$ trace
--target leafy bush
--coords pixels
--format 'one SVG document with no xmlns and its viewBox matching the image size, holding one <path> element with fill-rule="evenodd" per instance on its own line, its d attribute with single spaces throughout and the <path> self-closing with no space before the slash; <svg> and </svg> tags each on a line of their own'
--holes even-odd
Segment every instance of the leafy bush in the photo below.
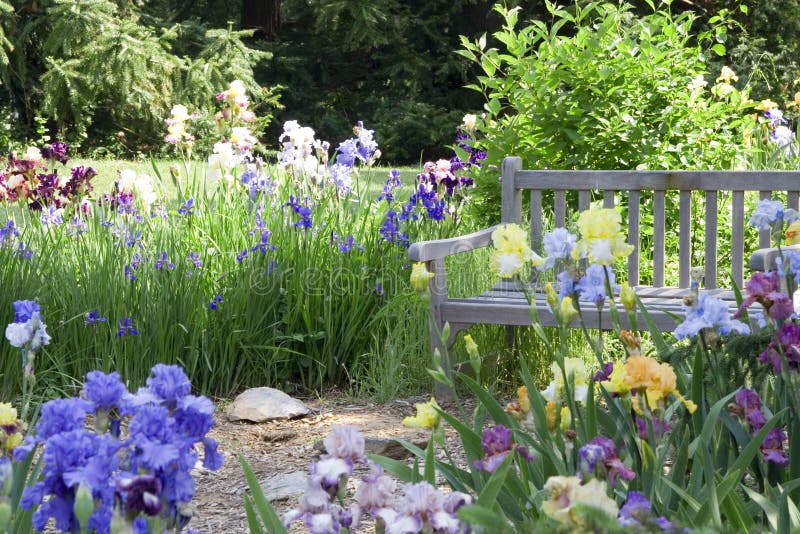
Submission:
<svg viewBox="0 0 800 534">
<path fill-rule="evenodd" d="M 487 103 L 476 146 L 487 152 L 487 163 L 477 180 L 479 196 L 484 207 L 481 213 L 488 219 L 499 197 L 499 186 L 494 178 L 504 156 L 511 154 L 522 156 L 525 168 L 631 169 L 642 168 L 730 168 L 737 165 L 746 120 L 742 111 L 747 96 L 737 91 L 714 95 L 703 87 L 712 81 L 703 56 L 711 34 L 691 35 L 693 17 L 689 12 L 674 17 L 661 9 L 638 19 L 627 4 L 594 3 L 577 4 L 570 10 L 548 3 L 552 24 L 534 21 L 518 29 L 520 10 L 495 7 L 505 20 L 503 28 L 491 35 L 503 48 L 487 48 L 485 37 L 474 42 L 462 37 L 462 55 L 480 66 L 483 73 L 471 87 L 482 93 Z M 725 52 L 719 42 L 710 48 L 715 53 Z"/>
</svg>

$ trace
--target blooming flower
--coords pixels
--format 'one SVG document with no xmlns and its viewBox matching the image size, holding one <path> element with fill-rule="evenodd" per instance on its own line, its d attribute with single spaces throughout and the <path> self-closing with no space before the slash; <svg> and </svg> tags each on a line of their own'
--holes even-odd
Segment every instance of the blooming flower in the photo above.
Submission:
<svg viewBox="0 0 800 534">
<path fill-rule="evenodd" d="M 579 457 L 580 475 L 582 480 L 594 476 L 607 481 L 612 487 L 616 485 L 617 480 L 622 480 L 628 482 L 635 478 L 635 473 L 619 459 L 617 449 L 612 440 L 605 436 L 600 435 L 595 437 L 579 450 Z"/>
<path fill-rule="evenodd" d="M 533 266 L 543 265 L 544 261 L 529 248 L 526 235 L 517 224 L 506 224 L 498 227 L 492 234 L 492 241 L 495 249 L 491 259 L 491 270 L 504 278 L 510 278 L 519 272 L 526 262 L 531 262 Z"/>
<path fill-rule="evenodd" d="M 564 378 L 565 374 L 568 380 L 572 380 L 571 385 L 574 389 L 573 393 L 575 400 L 585 404 L 588 394 L 588 388 L 589 374 L 585 362 L 580 358 L 568 357 L 564 359 L 564 367 L 563 371 L 556 361 L 551 364 L 550 368 L 554 378 L 546 389 L 541 392 L 544 398 L 549 401 L 555 401 L 563 398 L 565 385 Z"/>
<path fill-rule="evenodd" d="M 118 337 L 123 337 L 126 335 L 138 335 L 139 332 L 132 326 L 130 317 L 126 317 L 119 320 L 119 328 L 117 334 Z"/>
<path fill-rule="evenodd" d="M 46 330 L 47 325 L 43 322 L 40 311 L 40 307 L 35 301 L 27 300 L 20 300 L 13 303 L 15 312 L 14 317 L 14 322 L 7 325 L 5 333 L 7 339 L 12 346 L 23 349 L 23 360 L 28 356 L 28 352 L 36 352 L 41 346 L 49 344 L 51 339 Z"/>
<path fill-rule="evenodd" d="M 682 339 L 695 336 L 703 329 L 714 329 L 722 335 L 727 335 L 734 331 L 745 335 L 750 333 L 749 326 L 737 320 L 731 319 L 727 304 L 720 299 L 711 296 L 707 293 L 701 293 L 694 305 L 684 305 L 685 315 L 684 321 L 676 327 L 674 334 L 677 339 Z"/>
<path fill-rule="evenodd" d="M 84 321 L 85 325 L 95 325 L 98 323 L 102 323 L 107 322 L 107 317 L 101 317 L 97 310 L 92 310 L 86 313 L 86 317 Z"/>
<path fill-rule="evenodd" d="M 434 273 L 430 273 L 423 262 L 418 262 L 413 264 L 410 278 L 410 282 L 412 286 L 417 292 L 422 293 L 427 291 L 430 280 L 434 277 Z"/>
<path fill-rule="evenodd" d="M 615 209 L 591 209 L 581 212 L 578 221 L 581 237 L 571 253 L 574 260 L 587 256 L 590 262 L 605 265 L 611 264 L 615 259 L 627 257 L 633 250 L 633 246 L 627 244 L 625 237 L 621 230 L 621 216 Z"/>
<path fill-rule="evenodd" d="M 798 213 L 793 209 L 788 209 L 784 210 L 783 202 L 766 199 L 762 199 L 759 203 L 749 219 L 748 224 L 760 231 L 770 230 L 772 227 L 785 221 L 790 224 L 798 219 Z"/>
<path fill-rule="evenodd" d="M 723 66 L 719 76 L 716 80 L 716 82 L 722 82 L 729 83 L 732 81 L 738 81 L 738 77 L 733 70 L 726 66 Z"/>
<path fill-rule="evenodd" d="M 415 416 L 409 416 L 403 419 L 402 424 L 409 427 L 416 428 L 428 428 L 433 429 L 438 425 L 441 416 L 437 409 L 439 408 L 434 397 L 426 403 L 416 403 L 415 406 L 417 413 Z"/>
<path fill-rule="evenodd" d="M 557 259 L 565 259 L 569 258 L 577 243 L 577 236 L 571 233 L 564 228 L 557 228 L 551 232 L 546 233 L 543 237 L 543 246 L 546 256 L 543 264 L 538 267 L 542 271 L 553 267 Z"/>
<path fill-rule="evenodd" d="M 499 425 L 486 429 L 482 433 L 481 445 L 485 454 L 484 458 L 473 463 L 474 469 L 483 470 L 492 473 L 498 468 L 509 454 L 513 451 L 517 451 L 524 460 L 532 462 L 533 458 L 525 447 L 513 444 L 511 430 L 501 425 Z"/>
<path fill-rule="evenodd" d="M 542 503 L 542 511 L 549 517 L 563 524 L 580 525 L 581 519 L 579 514 L 574 513 L 573 507 L 576 503 L 594 507 L 610 516 L 617 517 L 618 507 L 615 501 L 607 496 L 607 487 L 605 482 L 593 478 L 585 484 L 581 484 L 580 478 L 573 476 L 569 477 L 563 476 L 551 476 L 545 483 L 544 489 L 548 496 L 547 500 Z"/>
</svg>

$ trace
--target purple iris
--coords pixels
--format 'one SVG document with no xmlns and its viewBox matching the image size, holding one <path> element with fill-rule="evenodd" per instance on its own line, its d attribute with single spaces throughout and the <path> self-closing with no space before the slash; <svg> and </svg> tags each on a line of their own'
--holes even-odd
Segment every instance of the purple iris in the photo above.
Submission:
<svg viewBox="0 0 800 534">
<path fill-rule="evenodd" d="M 34 300 L 21 300 L 13 302 L 14 312 L 14 323 L 24 323 L 29 321 L 34 314 L 40 314 L 41 310 L 40 306 Z"/>
<path fill-rule="evenodd" d="M 117 334 L 118 337 L 123 337 L 126 335 L 138 335 L 139 332 L 132 326 L 130 317 L 126 317 L 119 320 L 119 328 Z"/>
<path fill-rule="evenodd" d="M 41 154 L 43 158 L 55 160 L 65 165 L 71 158 L 67 155 L 68 145 L 65 143 L 56 141 L 51 144 L 45 145 L 41 150 Z"/>
<path fill-rule="evenodd" d="M 131 478 L 121 478 L 116 481 L 116 489 L 125 496 L 125 506 L 128 511 L 134 513 L 143 512 L 145 515 L 152 516 L 158 515 L 161 510 L 161 503 L 160 496 L 162 488 L 162 484 L 158 477 L 151 474 L 142 474 Z"/>
<path fill-rule="evenodd" d="M 193 198 L 188 198 L 190 199 L 186 200 L 178 210 L 178 214 L 183 216 L 186 215 L 193 215 L 194 211 L 194 202 Z"/>
<path fill-rule="evenodd" d="M 475 461 L 473 465 L 475 469 L 487 471 L 493 473 L 502 463 L 511 451 L 515 450 L 519 453 L 521 457 L 527 461 L 534 460 L 525 447 L 513 444 L 512 439 L 512 431 L 502 425 L 499 425 L 486 429 L 482 433 L 481 445 L 485 455 L 482 460 Z"/>
<path fill-rule="evenodd" d="M 786 433 L 783 429 L 778 427 L 770 430 L 765 437 L 760 447 L 761 451 L 768 462 L 772 462 L 781 467 L 785 467 L 789 465 L 790 461 L 783 449 L 788 437 Z"/>
<path fill-rule="evenodd" d="M 169 269 L 174 269 L 175 265 L 169 261 L 167 252 L 162 252 L 160 257 L 154 264 L 154 269 L 160 269 L 165 266 Z"/>
<path fill-rule="evenodd" d="M 126 386 L 120 381 L 120 375 L 116 372 L 106 374 L 99 371 L 92 371 L 87 374 L 83 389 L 84 396 L 92 405 L 94 410 L 102 410 L 109 411 L 114 408 L 119 406 L 123 399 L 128 393 Z"/>
<path fill-rule="evenodd" d="M 94 325 L 98 323 L 102 323 L 107 322 L 107 318 L 101 316 L 97 310 L 90 310 L 86 315 L 85 322 L 84 320 L 85 325 Z"/>
</svg>

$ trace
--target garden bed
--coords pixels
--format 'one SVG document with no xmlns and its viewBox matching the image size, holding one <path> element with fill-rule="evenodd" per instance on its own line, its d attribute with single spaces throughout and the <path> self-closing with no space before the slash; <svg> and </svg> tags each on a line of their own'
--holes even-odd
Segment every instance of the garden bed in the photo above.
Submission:
<svg viewBox="0 0 800 534">
<path fill-rule="evenodd" d="M 368 438 L 396 438 L 415 442 L 428 440 L 429 430 L 408 428 L 402 425 L 402 419 L 414 413 L 414 404 L 428 400 L 422 397 L 395 400 L 385 403 L 377 403 L 364 400 L 334 396 L 323 400 L 305 401 L 314 412 L 304 419 L 277 421 L 256 424 L 240 421 L 231 423 L 222 413 L 225 402 L 218 403 L 216 425 L 208 435 L 217 440 L 225 460 L 224 466 L 216 472 L 201 469 L 196 474 L 198 492 L 193 502 L 196 513 L 188 527 L 203 533 L 226 532 L 230 534 L 249 532 L 243 502 L 243 494 L 248 486 L 236 454 L 241 453 L 253 470 L 259 480 L 300 471 L 306 472 L 320 452 L 315 444 L 327 436 L 334 425 L 353 425 Z M 280 514 L 297 505 L 297 497 L 272 502 Z M 457 447 L 458 438 L 455 434 L 447 436 L 448 442 L 453 441 L 451 449 Z M 298 522 L 290 532 L 306 532 Z M 355 485 L 360 477 L 354 476 L 349 486 Z"/>
</svg>

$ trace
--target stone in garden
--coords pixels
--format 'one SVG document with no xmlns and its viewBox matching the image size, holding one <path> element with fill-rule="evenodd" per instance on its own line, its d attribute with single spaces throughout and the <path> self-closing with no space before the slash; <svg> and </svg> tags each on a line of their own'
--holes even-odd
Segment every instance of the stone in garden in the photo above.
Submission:
<svg viewBox="0 0 800 534">
<path fill-rule="evenodd" d="M 260 482 L 260 487 L 263 492 L 266 499 L 271 502 L 298 496 L 305 492 L 308 473 L 304 471 L 295 471 L 293 472 L 274 475 Z"/>
<path fill-rule="evenodd" d="M 257 423 L 280 419 L 296 419 L 307 415 L 312 412 L 305 404 L 276 389 L 265 387 L 259 387 L 246 390 L 235 398 L 225 411 L 227 418 L 232 421 L 245 420 Z"/>
</svg>

